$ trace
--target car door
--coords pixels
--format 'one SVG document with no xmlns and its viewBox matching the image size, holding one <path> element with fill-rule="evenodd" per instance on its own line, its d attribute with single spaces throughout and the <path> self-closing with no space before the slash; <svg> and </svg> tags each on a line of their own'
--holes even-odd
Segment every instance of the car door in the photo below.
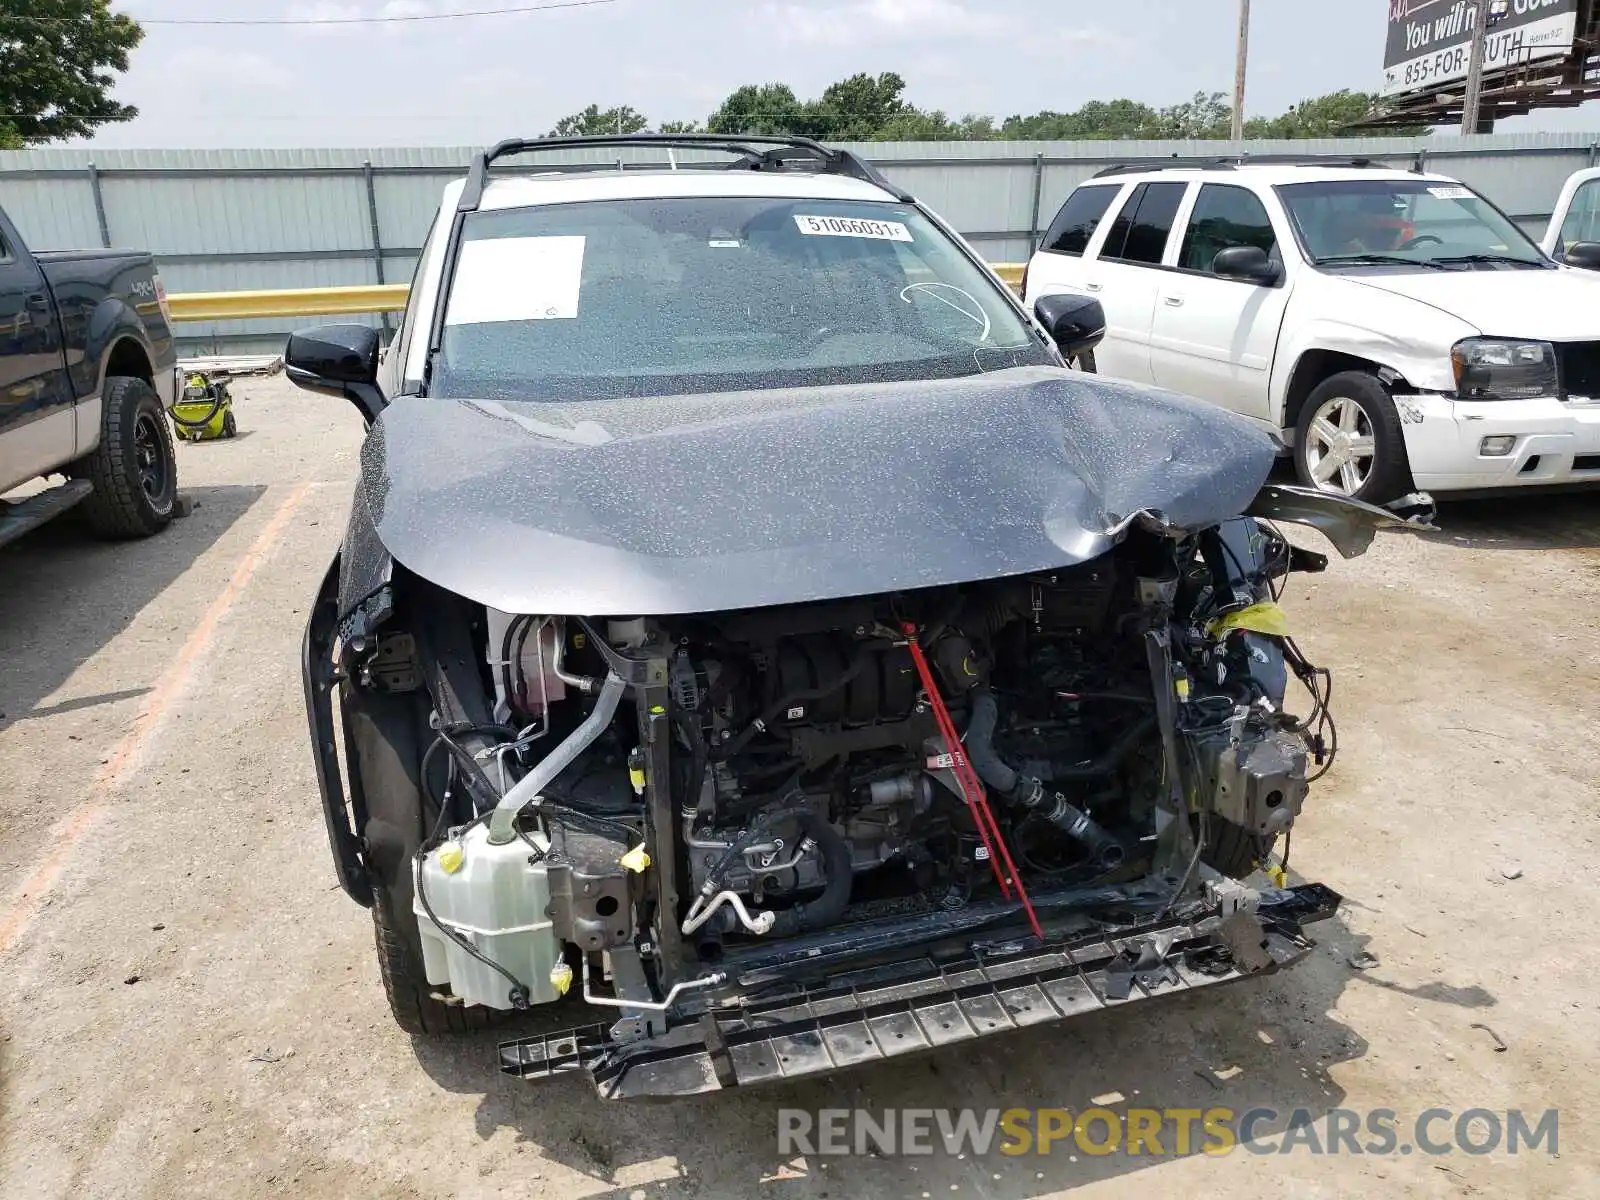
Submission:
<svg viewBox="0 0 1600 1200">
<path fill-rule="evenodd" d="M 1285 313 L 1292 280 L 1285 272 L 1279 234 L 1265 204 L 1252 189 L 1237 184 L 1202 183 L 1191 207 L 1170 270 L 1162 275 L 1154 314 L 1150 348 L 1152 375 L 1158 385 L 1201 398 L 1260 421 L 1270 419 L 1270 379 L 1277 341 Z M 1211 266 L 1220 251 L 1235 246 L 1260 247 L 1279 268 L 1279 278 L 1271 285 L 1217 276 Z"/>
<path fill-rule="evenodd" d="M 1024 290 L 1025 300 L 1030 308 L 1039 296 L 1065 293 L 1080 294 L 1085 292 L 1086 254 L 1103 220 L 1124 190 L 1124 182 L 1080 185 L 1068 198 L 1045 234 L 1027 269 Z"/>
<path fill-rule="evenodd" d="M 1107 335 L 1096 353 L 1098 372 L 1138 382 L 1152 383 L 1150 340 L 1157 295 L 1162 279 L 1161 265 L 1188 182 L 1159 181 L 1138 184 L 1129 192 L 1085 265 L 1085 290 L 1100 300 L 1107 319 Z"/>
<path fill-rule="evenodd" d="M 1553 243 L 1545 247 L 1547 252 L 1559 260 L 1564 260 L 1566 248 L 1577 243 L 1600 241 L 1600 176 L 1582 181 L 1575 187 L 1564 213 L 1558 206 L 1557 215 L 1559 226 L 1552 220 L 1552 231 L 1557 233 Z"/>
<path fill-rule="evenodd" d="M 75 432 L 71 389 L 65 370 L 59 331 L 43 274 L 4 219 L 0 217 L 0 493 L 62 464 L 74 456 Z"/>
</svg>

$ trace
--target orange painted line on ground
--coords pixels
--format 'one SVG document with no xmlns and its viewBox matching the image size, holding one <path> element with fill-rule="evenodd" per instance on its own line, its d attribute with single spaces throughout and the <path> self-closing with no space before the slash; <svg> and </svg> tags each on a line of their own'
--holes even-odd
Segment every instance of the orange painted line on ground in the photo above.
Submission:
<svg viewBox="0 0 1600 1200">
<path fill-rule="evenodd" d="M 303 481 L 286 497 L 242 558 L 232 578 L 204 612 L 172 662 L 153 687 L 141 711 L 96 774 L 89 798 L 47 836 L 50 850 L 25 882 L 0 919 L 0 955 L 6 952 L 31 921 L 43 899 L 55 885 L 79 843 L 105 811 L 110 793 L 125 782 L 148 742 L 170 714 L 175 700 L 185 691 L 192 677 L 194 664 L 212 640 L 217 627 L 284 532 L 294 512 L 314 485 Z"/>
</svg>

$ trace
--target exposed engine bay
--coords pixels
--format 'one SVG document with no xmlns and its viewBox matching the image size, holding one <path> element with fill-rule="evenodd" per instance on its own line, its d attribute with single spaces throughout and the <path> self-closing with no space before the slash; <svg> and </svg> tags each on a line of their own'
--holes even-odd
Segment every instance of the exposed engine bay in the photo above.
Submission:
<svg viewBox="0 0 1600 1200">
<path fill-rule="evenodd" d="M 582 975 L 585 998 L 627 1011 L 614 1036 L 649 1035 L 684 989 L 716 990 L 769 969 L 839 962 L 942 938 L 1034 933 L 1170 914 L 1191 905 L 1248 904 L 1254 893 L 1234 882 L 1260 867 L 1282 871 L 1271 855 L 1336 750 L 1325 674 L 1308 664 L 1289 637 L 1274 589 L 1290 569 L 1326 565 L 1247 517 L 1180 539 L 1134 527 L 1109 555 L 1038 575 L 796 606 L 687 616 L 598 620 L 475 609 L 469 637 L 489 721 L 452 723 L 436 712 L 420 778 L 435 821 L 414 862 L 415 908 L 428 982 L 459 1003 L 505 1009 L 557 1001 Z M 426 639 L 405 634 L 364 644 L 362 680 L 435 693 Z M 1285 711 L 1291 672 L 1312 697 L 1307 718 Z"/>
</svg>

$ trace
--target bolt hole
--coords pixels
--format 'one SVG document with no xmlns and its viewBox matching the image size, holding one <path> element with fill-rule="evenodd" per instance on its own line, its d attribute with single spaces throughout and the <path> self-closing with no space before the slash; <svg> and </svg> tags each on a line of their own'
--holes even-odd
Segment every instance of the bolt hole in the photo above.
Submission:
<svg viewBox="0 0 1600 1200">
<path fill-rule="evenodd" d="M 1281 806 L 1284 801 L 1284 797 L 1281 791 L 1272 791 L 1266 796 L 1265 801 L 1267 807 L 1275 809 Z"/>
<path fill-rule="evenodd" d="M 615 914 L 619 908 L 619 904 L 616 898 L 612 896 L 603 896 L 595 903 L 595 912 L 602 917 L 609 917 Z"/>
</svg>

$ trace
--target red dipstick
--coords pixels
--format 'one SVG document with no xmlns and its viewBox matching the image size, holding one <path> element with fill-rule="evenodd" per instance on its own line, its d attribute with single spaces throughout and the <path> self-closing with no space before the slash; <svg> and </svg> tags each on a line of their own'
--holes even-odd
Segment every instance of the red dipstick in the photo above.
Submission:
<svg viewBox="0 0 1600 1200">
<path fill-rule="evenodd" d="M 992 835 L 993 821 L 981 783 L 970 766 L 952 719 L 939 693 L 925 656 L 918 642 L 915 627 L 908 624 L 905 628 L 911 652 L 924 690 L 930 698 L 938 728 L 948 748 L 953 772 L 956 776 L 977 828 L 1003 896 L 1009 900 L 1011 895 L 1009 879 L 995 843 L 996 829 Z"/>
<path fill-rule="evenodd" d="M 1007 845 L 996 822 L 981 783 L 966 756 L 964 748 L 919 641 L 916 626 L 909 624 L 902 627 L 908 639 L 909 650 L 952 761 L 952 767 L 989 856 L 1004 898 L 1011 899 L 1010 884 L 1014 884 L 1035 936 L 1044 941 L 1044 934 Z"/>
</svg>

